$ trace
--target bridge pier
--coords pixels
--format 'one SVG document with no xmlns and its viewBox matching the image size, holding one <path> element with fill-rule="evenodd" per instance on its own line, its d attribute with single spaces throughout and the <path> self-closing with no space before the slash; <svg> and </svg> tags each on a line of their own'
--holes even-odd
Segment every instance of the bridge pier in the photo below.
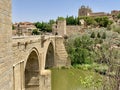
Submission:
<svg viewBox="0 0 120 90">
<path fill-rule="evenodd" d="M 41 70 L 41 72 L 40 79 L 41 77 L 40 86 L 40 90 L 51 90 L 51 70 Z"/>
<path fill-rule="evenodd" d="M 55 67 L 62 67 L 63 66 L 68 67 L 72 64 L 71 63 L 68 59 L 68 55 L 65 48 L 64 44 L 64 40 L 62 36 L 56 36 L 55 39 Z"/>
</svg>

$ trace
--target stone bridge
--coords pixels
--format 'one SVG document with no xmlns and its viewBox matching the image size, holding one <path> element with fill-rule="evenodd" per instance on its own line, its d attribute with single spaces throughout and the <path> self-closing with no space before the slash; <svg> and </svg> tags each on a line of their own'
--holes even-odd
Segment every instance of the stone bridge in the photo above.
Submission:
<svg viewBox="0 0 120 90">
<path fill-rule="evenodd" d="M 69 62 L 67 60 L 67 55 L 63 42 L 63 38 L 60 36 L 36 36 L 26 36 L 12 37 L 12 32 L 11 13 L 11 0 L 0 0 L 0 90 L 51 90 L 51 72 L 49 69 L 52 67 L 58 67 L 65 66 L 69 65 Z"/>
<path fill-rule="evenodd" d="M 63 42 L 63 38 L 60 36 L 32 36 L 30 37 L 13 37 L 12 44 L 13 58 L 14 62 L 13 67 L 13 77 L 14 90 L 24 90 L 22 89 L 26 88 L 26 90 L 39 90 L 39 89 L 36 88 L 41 88 L 40 90 L 50 90 L 51 86 L 51 82 L 50 78 L 51 74 L 50 70 L 47 70 L 52 67 L 57 67 L 66 66 L 70 64 L 67 61 L 67 54 L 65 50 L 65 48 Z"/>
</svg>

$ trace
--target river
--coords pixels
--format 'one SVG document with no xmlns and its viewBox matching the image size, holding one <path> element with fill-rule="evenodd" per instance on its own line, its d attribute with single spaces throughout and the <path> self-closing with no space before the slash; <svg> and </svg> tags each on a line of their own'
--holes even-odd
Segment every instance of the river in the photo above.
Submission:
<svg viewBox="0 0 120 90">
<path fill-rule="evenodd" d="M 102 90 L 100 89 L 99 88 L 101 84 L 101 76 L 98 74 L 92 71 L 85 70 L 75 69 L 52 69 L 52 90 Z"/>
</svg>

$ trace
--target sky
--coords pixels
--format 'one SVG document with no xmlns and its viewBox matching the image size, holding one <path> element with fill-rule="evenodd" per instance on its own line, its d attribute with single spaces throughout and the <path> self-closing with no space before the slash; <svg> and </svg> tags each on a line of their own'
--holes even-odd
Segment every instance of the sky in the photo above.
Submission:
<svg viewBox="0 0 120 90">
<path fill-rule="evenodd" d="M 113 10 L 120 10 L 120 0 L 12 0 L 12 19 L 13 23 L 18 22 L 26 22 L 24 21 L 32 22 L 36 22 L 38 21 L 43 22 L 41 21 L 47 22 L 51 19 L 55 19 L 59 16 L 66 17 L 67 15 L 70 16 L 78 16 L 78 10 L 81 6 L 82 5 L 89 6 L 93 11 L 94 12 L 105 12 L 110 13 L 112 9 Z"/>
</svg>

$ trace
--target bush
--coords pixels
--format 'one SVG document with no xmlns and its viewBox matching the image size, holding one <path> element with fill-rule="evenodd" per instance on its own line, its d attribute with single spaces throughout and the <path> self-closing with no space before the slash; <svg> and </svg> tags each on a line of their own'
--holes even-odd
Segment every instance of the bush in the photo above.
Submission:
<svg viewBox="0 0 120 90">
<path fill-rule="evenodd" d="M 38 29 L 34 29 L 32 32 L 32 35 L 40 35 L 40 33 Z"/>
<path fill-rule="evenodd" d="M 102 39 L 106 39 L 106 34 L 105 31 L 102 35 Z"/>
<path fill-rule="evenodd" d="M 68 40 L 66 44 L 67 51 L 71 60 L 71 63 L 72 65 L 77 64 L 91 64 L 93 61 L 92 57 L 91 59 L 92 56 L 91 51 L 93 43 L 92 40 L 87 36 L 85 35 L 81 37 L 77 37 L 72 40 Z"/>
<path fill-rule="evenodd" d="M 102 44 L 103 42 L 104 41 L 100 38 L 96 38 L 95 40 L 95 44 Z"/>
<path fill-rule="evenodd" d="M 103 75 L 105 75 L 108 69 L 108 66 L 102 65 L 98 65 L 100 66 L 95 67 L 95 71 Z"/>
<path fill-rule="evenodd" d="M 120 12 L 117 17 L 119 20 L 120 18 Z"/>
<path fill-rule="evenodd" d="M 93 31 L 90 37 L 92 38 L 95 38 L 95 33 Z"/>
<path fill-rule="evenodd" d="M 118 26 L 114 28 L 113 29 L 114 32 L 118 32 L 120 35 L 120 27 Z"/>
<path fill-rule="evenodd" d="M 98 31 L 97 38 L 101 38 L 101 36 L 99 32 Z"/>
<path fill-rule="evenodd" d="M 79 65 L 81 64 L 75 64 L 77 65 L 73 65 L 73 67 L 78 69 L 85 70 L 92 70 L 93 68 L 92 63 L 91 65 L 89 64 L 85 64 Z"/>
<path fill-rule="evenodd" d="M 108 25 L 107 28 L 108 32 L 109 31 L 112 29 L 111 25 Z"/>
</svg>

